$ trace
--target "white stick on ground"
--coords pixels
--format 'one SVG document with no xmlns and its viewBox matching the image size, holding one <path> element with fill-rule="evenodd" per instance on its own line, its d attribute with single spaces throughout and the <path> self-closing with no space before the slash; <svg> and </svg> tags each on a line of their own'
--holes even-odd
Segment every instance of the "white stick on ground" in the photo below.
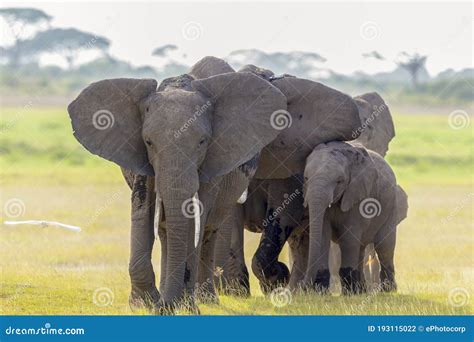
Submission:
<svg viewBox="0 0 474 342">
<path fill-rule="evenodd" d="M 57 227 L 76 232 L 80 232 L 81 228 L 77 226 L 70 225 L 52 221 L 32 220 L 28 220 L 26 221 L 4 221 L 5 226 L 6 225 L 38 225 L 42 227 L 43 228 L 50 226 L 52 226 Z"/>
</svg>

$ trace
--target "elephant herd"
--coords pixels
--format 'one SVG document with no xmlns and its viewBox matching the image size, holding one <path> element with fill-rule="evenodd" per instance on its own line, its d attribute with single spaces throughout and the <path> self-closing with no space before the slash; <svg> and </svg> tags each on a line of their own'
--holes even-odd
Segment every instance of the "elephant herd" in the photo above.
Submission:
<svg viewBox="0 0 474 342">
<path fill-rule="evenodd" d="M 361 293 L 369 289 L 369 278 L 378 280 L 382 291 L 395 291 L 394 250 L 397 224 L 407 216 L 407 196 L 397 183 L 393 171 L 383 158 L 395 133 L 389 108 L 377 93 L 368 93 L 354 98 L 320 83 L 288 75 L 276 76 L 270 71 L 251 65 L 236 71 L 222 59 L 205 57 L 193 66 L 189 73 L 163 80 L 159 86 L 152 79 L 108 79 L 91 84 L 68 106 L 75 138 L 90 152 L 118 164 L 131 191 L 131 247 L 129 269 L 131 281 L 130 306 L 145 307 L 157 314 L 168 314 L 183 306 L 196 314 L 198 302 L 218 302 L 218 292 L 245 296 L 250 294 L 249 276 L 244 257 L 244 228 L 261 234 L 259 246 L 252 260 L 251 268 L 265 294 L 280 286 L 322 293 L 328 292 L 331 280 L 339 279 L 343 294 Z M 160 238 L 161 252 L 160 282 L 157 287 L 151 259 L 155 238 Z M 290 269 L 278 259 L 286 241 L 290 249 Z M 367 258 L 373 270 L 373 259 L 379 270 L 367 272 Z"/>
</svg>

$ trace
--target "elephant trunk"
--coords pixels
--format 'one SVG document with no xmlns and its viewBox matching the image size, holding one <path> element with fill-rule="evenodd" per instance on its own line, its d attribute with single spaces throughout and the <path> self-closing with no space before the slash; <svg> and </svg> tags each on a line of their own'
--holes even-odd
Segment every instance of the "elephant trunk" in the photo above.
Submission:
<svg viewBox="0 0 474 342">
<path fill-rule="evenodd" d="M 190 265 L 188 256 L 192 251 L 194 241 L 190 242 L 189 235 L 200 228 L 200 209 L 196 209 L 199 205 L 199 201 L 195 195 L 199 187 L 199 181 L 197 170 L 191 170 L 180 176 L 176 177 L 183 170 L 189 169 L 189 166 L 176 166 L 176 172 L 166 174 L 157 172 L 157 180 L 159 192 L 164 209 L 164 213 L 166 220 L 166 250 L 166 280 L 162 297 L 166 306 L 175 306 L 184 299 L 186 285 L 195 269 L 195 265 Z"/>
<path fill-rule="evenodd" d="M 327 192 L 327 190 L 319 187 L 312 187 L 308 199 L 309 209 L 310 229 L 308 263 L 306 272 L 305 283 L 306 285 L 327 288 L 329 285 L 328 265 L 324 265 L 324 260 L 328 260 L 323 255 L 323 240 L 324 218 L 326 210 L 331 203 L 332 197 Z"/>
</svg>

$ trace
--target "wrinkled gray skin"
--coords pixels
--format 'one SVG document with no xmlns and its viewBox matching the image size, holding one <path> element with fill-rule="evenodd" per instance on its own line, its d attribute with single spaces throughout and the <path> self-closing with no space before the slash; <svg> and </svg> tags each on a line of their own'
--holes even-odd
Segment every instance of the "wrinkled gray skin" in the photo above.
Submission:
<svg viewBox="0 0 474 342">
<path fill-rule="evenodd" d="M 212 57 L 206 57 L 195 65 L 188 74 L 164 80 L 158 88 L 155 79 L 110 79 L 91 84 L 68 106 L 75 137 L 87 150 L 121 166 L 125 177 L 132 191 L 131 251 L 129 269 L 132 287 L 130 301 L 132 305 L 144 305 L 157 312 L 167 312 L 185 301 L 194 309 L 194 285 L 196 281 L 198 264 L 202 272 L 198 280 L 204 282 L 212 277 L 216 225 L 213 217 L 235 203 L 246 187 L 255 170 L 255 158 L 264 146 L 273 141 L 280 132 L 270 125 L 270 116 L 274 111 L 286 109 L 286 97 L 268 82 L 251 73 L 236 73 L 222 60 Z M 151 258 L 154 239 L 153 231 L 155 221 L 158 228 L 162 249 L 160 292 L 156 288 Z M 195 247 L 196 232 L 200 232 Z M 209 287 L 212 295 L 213 286 L 211 281 Z M 198 198 L 202 204 L 202 209 L 198 204 Z"/>
<path fill-rule="evenodd" d="M 286 283 L 289 277 L 289 271 L 285 264 L 278 262 L 278 257 L 284 244 L 292 232 L 300 223 L 299 214 L 302 210 L 302 199 L 301 195 L 293 198 L 289 206 L 277 211 L 292 193 L 299 188 L 301 194 L 303 181 L 298 175 L 303 173 L 306 158 L 317 144 L 336 140 L 349 140 L 360 135 L 358 129 L 361 125 L 356 101 L 346 95 L 319 83 L 290 76 L 275 77 L 272 72 L 249 64 L 240 71 L 251 72 L 269 81 L 283 92 L 288 100 L 288 110 L 291 117 L 291 126 L 283 127 L 280 135 L 262 151 L 256 174 L 250 185 L 248 198 L 243 207 L 235 210 L 248 229 L 263 232 L 258 249 L 252 261 L 252 270 L 260 282 L 262 290 L 266 292 L 276 286 Z M 222 230 L 218 237 L 216 260 L 216 264 L 225 270 L 218 282 L 226 284 L 240 284 L 247 285 L 240 289 L 228 288 L 228 292 L 248 294 L 248 273 L 243 258 L 243 247 L 237 243 L 242 240 L 241 228 L 227 226 L 233 233 Z M 262 194 L 263 184 L 268 189 Z M 273 219 L 266 220 L 269 216 Z"/>
<path fill-rule="evenodd" d="M 392 118 L 388 106 L 377 93 L 368 93 L 354 98 L 359 109 L 359 114 L 362 122 L 360 136 L 353 142 L 358 142 L 368 149 L 376 152 L 384 157 L 387 153 L 390 141 L 395 137 L 395 132 Z M 369 244 L 366 248 L 364 262 L 364 274 L 367 288 L 370 290 L 376 288 L 380 285 L 380 266 L 373 244 Z M 334 283 L 339 282 L 338 274 L 341 261 L 340 249 L 337 244 L 331 243 L 330 255 L 329 260 L 331 277 L 334 278 Z M 293 252 L 297 254 L 299 250 L 297 249 Z M 306 252 L 301 252 L 306 255 Z"/>
<path fill-rule="evenodd" d="M 284 243 L 288 240 L 290 247 L 290 264 L 292 268 L 289 286 L 294 287 L 301 274 L 306 270 L 297 266 L 302 264 L 306 265 L 307 249 L 300 248 L 307 237 L 299 235 L 308 222 L 307 215 L 302 215 L 302 207 L 297 206 L 302 203 L 301 195 L 292 201 L 292 205 L 283 209 L 272 222 L 265 221 L 269 214 L 284 203 L 285 199 L 284 194 L 293 194 L 302 191 L 303 182 L 297 179 L 301 179 L 305 164 L 300 162 L 297 158 L 302 155 L 306 155 L 307 151 L 303 149 L 291 150 L 285 148 L 285 140 L 281 139 L 280 143 L 269 145 L 273 149 L 260 160 L 269 165 L 281 165 L 274 156 L 278 155 L 285 161 L 284 166 L 289 173 L 295 172 L 299 176 L 277 180 L 268 180 L 263 184 L 267 184 L 265 192 L 261 191 L 260 181 L 255 179 L 251 182 L 247 202 L 242 205 L 238 205 L 235 210 L 238 214 L 239 220 L 244 222 L 245 227 L 251 231 L 262 232 L 261 241 L 252 262 L 252 268 L 261 285 L 262 291 L 267 292 L 277 286 L 284 285 L 288 282 L 289 271 L 285 264 L 277 260 Z M 360 118 L 361 124 L 352 131 L 351 139 L 360 135 L 356 140 L 383 155 L 387 152 L 389 143 L 395 135 L 392 118 L 388 107 L 379 95 L 375 93 L 368 93 L 354 98 Z M 223 291 L 248 295 L 248 275 L 243 256 L 243 246 L 239 244 L 242 238 L 233 238 L 243 234 L 241 226 L 237 224 L 230 228 L 232 233 L 224 233 L 218 237 L 217 249 L 221 251 L 216 257 L 216 264 L 223 268 L 223 275 L 219 278 L 220 283 L 227 284 Z M 259 76 L 271 80 L 274 76 L 270 71 L 250 65 L 241 70 L 253 72 Z M 303 137 L 299 132 L 306 132 L 308 127 L 298 127 L 297 130 L 284 129 L 286 136 Z M 336 245 L 332 253 L 332 269 L 339 268 L 338 260 L 341 256 Z M 366 272 L 369 281 L 377 272 L 377 264 L 376 260 L 370 267 L 375 272 Z M 283 168 L 274 167 L 273 172 L 275 176 L 285 172 Z M 302 112 L 298 108 L 291 116 L 297 119 Z M 369 247 L 367 255 L 374 258 L 375 254 Z M 231 252 L 226 254 L 224 248 L 229 248 Z M 256 178 L 261 174 L 258 169 Z M 273 182 L 274 186 L 267 187 Z M 290 152 L 292 157 L 287 157 Z M 232 239 L 227 238 L 231 234 Z M 232 242 L 230 247 L 228 241 Z"/>
<path fill-rule="evenodd" d="M 331 142 L 317 146 L 308 158 L 304 174 L 304 204 L 308 207 L 310 228 L 308 243 L 309 247 L 306 270 L 302 286 L 324 291 L 329 288 L 329 249 L 331 239 L 339 244 L 341 251 L 341 265 L 339 271 L 343 294 L 359 293 L 366 290 L 365 281 L 361 276 L 363 271 L 364 252 L 367 245 L 373 242 L 381 265 L 380 278 L 382 285 L 380 290 L 389 291 L 396 290 L 395 273 L 393 261 L 396 237 L 396 228 L 399 222 L 406 217 L 407 209 L 406 195 L 397 185 L 395 175 L 385 160 L 378 154 L 356 143 Z"/>
</svg>

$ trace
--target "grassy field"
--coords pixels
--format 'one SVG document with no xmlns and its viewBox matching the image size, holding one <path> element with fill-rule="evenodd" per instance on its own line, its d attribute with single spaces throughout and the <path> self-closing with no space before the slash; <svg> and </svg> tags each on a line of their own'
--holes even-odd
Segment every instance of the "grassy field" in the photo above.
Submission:
<svg viewBox="0 0 474 342">
<path fill-rule="evenodd" d="M 128 304 L 129 284 L 128 270 L 130 209 L 129 192 L 118 167 L 87 152 L 73 138 L 67 114 L 63 108 L 3 108 L 1 112 L 0 135 L 0 174 L 2 221 L 9 220 L 43 219 L 81 226 L 83 232 L 75 233 L 53 228 L 40 228 L 33 226 L 12 227 L 0 224 L 0 293 L 2 314 L 131 314 Z M 203 314 L 319 314 L 323 315 L 370 314 L 469 314 L 473 308 L 473 217 L 473 123 L 461 129 L 453 129 L 448 123 L 448 115 L 418 115 L 415 111 L 403 112 L 394 109 L 397 135 L 390 148 L 388 159 L 394 168 L 400 183 L 409 195 L 409 216 L 399 227 L 396 262 L 399 291 L 395 294 L 376 294 L 347 297 L 338 296 L 294 295 L 290 303 L 283 307 L 276 307 L 259 291 L 256 279 L 252 277 L 251 282 L 253 297 L 246 299 L 221 296 L 221 305 L 199 305 Z M 246 232 L 246 254 L 248 266 L 260 236 Z M 154 254 L 155 269 L 159 275 L 159 253 L 156 247 Z"/>
</svg>

